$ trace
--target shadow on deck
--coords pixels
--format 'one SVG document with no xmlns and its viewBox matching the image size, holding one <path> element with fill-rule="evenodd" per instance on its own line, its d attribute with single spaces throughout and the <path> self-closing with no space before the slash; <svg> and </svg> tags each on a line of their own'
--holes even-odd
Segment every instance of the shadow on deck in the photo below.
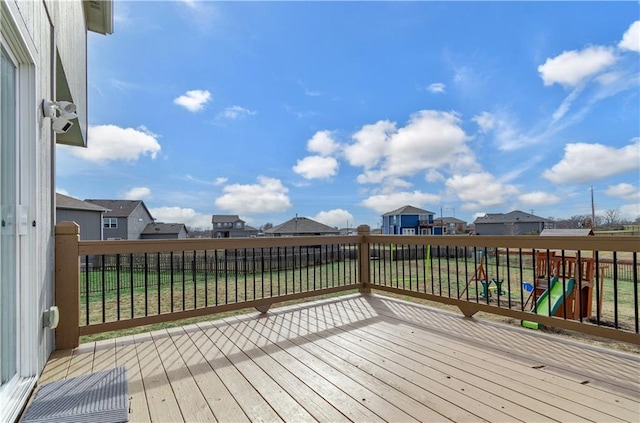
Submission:
<svg viewBox="0 0 640 423">
<path fill-rule="evenodd" d="M 53 352 L 39 384 L 125 365 L 128 371 L 131 421 L 480 421 L 638 421 L 640 406 L 640 358 L 635 355 L 609 350 L 511 326 L 474 319 L 378 295 L 353 295 L 273 309 L 265 314 L 257 313 L 81 345 L 77 349 Z"/>
</svg>

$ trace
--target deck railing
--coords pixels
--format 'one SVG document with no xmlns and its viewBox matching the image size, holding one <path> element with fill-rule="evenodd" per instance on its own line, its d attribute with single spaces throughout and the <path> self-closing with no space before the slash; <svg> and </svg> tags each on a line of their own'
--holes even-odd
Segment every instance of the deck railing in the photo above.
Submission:
<svg viewBox="0 0 640 423">
<path fill-rule="evenodd" d="M 270 238 L 125 241 L 79 241 L 78 225 L 63 221 L 56 228 L 56 302 L 62 314 L 56 337 L 57 348 L 76 347 L 80 336 L 252 307 L 265 312 L 272 303 L 356 289 L 366 293 L 373 289 L 455 305 L 468 317 L 480 311 L 523 320 L 527 326 L 552 326 L 640 344 L 638 285 L 638 241 L 629 237 L 589 237 L 393 236 L 371 235 L 367 226 L 360 226 L 356 236 Z"/>
</svg>

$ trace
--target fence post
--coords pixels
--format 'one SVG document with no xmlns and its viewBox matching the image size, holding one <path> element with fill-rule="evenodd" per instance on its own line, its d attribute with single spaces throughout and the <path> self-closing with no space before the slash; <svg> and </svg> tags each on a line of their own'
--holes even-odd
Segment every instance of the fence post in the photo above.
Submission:
<svg viewBox="0 0 640 423">
<path fill-rule="evenodd" d="M 357 232 L 360 237 L 360 241 L 358 251 L 358 267 L 359 281 L 361 285 L 359 289 L 360 293 L 371 293 L 370 280 L 370 246 L 369 242 L 370 228 L 368 225 L 361 225 L 357 227 Z"/>
<path fill-rule="evenodd" d="M 80 294 L 79 290 L 80 270 L 79 247 L 79 226 L 74 222 L 59 222 L 55 228 L 55 302 L 59 309 L 60 317 L 58 326 L 55 332 L 55 341 L 56 349 L 76 348 L 79 344 L 79 320 Z"/>
</svg>

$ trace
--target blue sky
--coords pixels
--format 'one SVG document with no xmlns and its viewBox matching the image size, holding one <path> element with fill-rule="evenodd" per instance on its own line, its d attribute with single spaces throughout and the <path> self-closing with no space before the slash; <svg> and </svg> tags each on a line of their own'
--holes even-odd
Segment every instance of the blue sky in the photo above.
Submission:
<svg viewBox="0 0 640 423">
<path fill-rule="evenodd" d="M 637 2 L 317 2 L 115 2 L 115 33 L 109 36 L 90 34 L 88 42 L 89 148 L 57 147 L 57 191 L 79 198 L 142 199 L 158 221 L 183 223 L 209 228 L 212 214 L 238 214 L 253 226 L 282 223 L 298 214 L 338 227 L 368 224 L 378 228 L 381 214 L 407 204 L 471 222 L 478 215 L 519 209 L 545 217 L 559 218 L 591 213 L 590 186 L 594 189 L 597 213 L 616 208 L 622 217 L 633 220 L 640 215 L 640 8 Z"/>
</svg>

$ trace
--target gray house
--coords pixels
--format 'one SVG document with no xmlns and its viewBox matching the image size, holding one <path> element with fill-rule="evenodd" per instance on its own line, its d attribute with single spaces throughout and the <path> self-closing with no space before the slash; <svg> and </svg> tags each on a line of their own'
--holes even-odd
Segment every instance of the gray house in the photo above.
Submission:
<svg viewBox="0 0 640 423">
<path fill-rule="evenodd" d="M 212 238 L 246 238 L 244 237 L 258 236 L 259 230 L 248 225 L 237 215 L 212 215 L 212 223 L 213 225 Z"/>
<path fill-rule="evenodd" d="M 433 221 L 433 233 L 437 235 L 444 234 L 448 235 L 459 234 L 464 234 L 466 231 L 467 222 L 462 220 L 454 217 L 443 217 L 441 218 L 435 218 Z"/>
<path fill-rule="evenodd" d="M 186 239 L 188 235 L 188 231 L 185 225 L 181 223 L 151 223 L 141 232 L 141 239 Z"/>
<path fill-rule="evenodd" d="M 271 228 L 265 231 L 265 236 L 312 236 L 335 235 L 339 235 L 340 231 L 336 228 L 328 226 L 308 218 L 304 217 L 296 217 L 279 225 Z"/>
<path fill-rule="evenodd" d="M 539 234 L 545 229 L 553 229 L 555 222 L 551 220 L 516 210 L 505 214 L 501 213 L 489 214 L 478 218 L 474 221 L 475 231 L 476 235 L 514 235 Z"/>
<path fill-rule="evenodd" d="M 118 200 L 96 199 L 88 199 L 84 201 L 92 203 L 110 210 L 103 215 L 103 237 L 107 240 L 134 239 L 141 239 L 141 234 L 150 223 L 153 223 L 153 218 L 142 200 Z"/>
<path fill-rule="evenodd" d="M 76 222 L 80 227 L 80 240 L 103 240 L 103 214 L 110 210 L 101 206 L 70 197 L 56 192 L 56 222 L 69 221 Z"/>
</svg>

